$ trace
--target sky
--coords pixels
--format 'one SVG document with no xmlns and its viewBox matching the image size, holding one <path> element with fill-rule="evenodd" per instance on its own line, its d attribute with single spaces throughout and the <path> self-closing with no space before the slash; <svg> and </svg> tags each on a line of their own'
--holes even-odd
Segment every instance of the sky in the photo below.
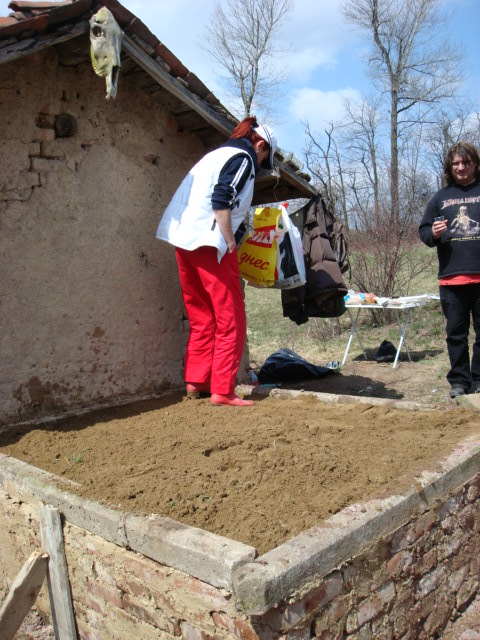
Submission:
<svg viewBox="0 0 480 640">
<path fill-rule="evenodd" d="M 328 123 L 341 117 L 344 98 L 354 99 L 364 93 L 368 93 L 370 81 L 366 74 L 366 67 L 362 57 L 367 49 L 364 39 L 346 23 L 340 10 L 340 0 L 295 0 L 294 8 L 285 25 L 279 43 L 284 52 L 278 60 L 291 78 L 283 90 L 276 118 L 267 122 L 276 130 L 279 146 L 286 151 L 292 151 L 302 161 L 306 140 L 304 123 L 308 122 L 312 130 L 322 132 Z M 219 76 L 222 72 L 201 48 L 202 34 L 215 5 L 215 0 L 120 0 L 122 4 L 143 21 L 147 26 L 182 62 L 187 68 L 198 76 L 226 106 L 230 106 Z M 465 83 L 461 90 L 471 101 L 475 110 L 480 110 L 480 39 L 477 34 L 480 23 L 480 0 L 445 0 L 442 4 L 448 16 L 448 33 L 444 34 L 459 46 L 458 62 L 467 68 Z M 0 16 L 9 15 L 8 2 L 0 0 Z"/>
</svg>

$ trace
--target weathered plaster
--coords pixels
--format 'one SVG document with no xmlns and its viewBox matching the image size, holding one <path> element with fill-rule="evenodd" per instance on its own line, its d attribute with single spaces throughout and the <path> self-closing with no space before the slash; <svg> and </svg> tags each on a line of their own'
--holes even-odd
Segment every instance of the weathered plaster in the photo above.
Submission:
<svg viewBox="0 0 480 640">
<path fill-rule="evenodd" d="M 153 237 L 164 206 L 190 166 L 205 152 L 197 137 L 179 132 L 171 115 L 138 87 L 134 79 L 123 78 L 117 100 L 105 101 L 103 80 L 95 76 L 89 64 L 67 67 L 59 64 L 54 48 L 21 61 L 0 65 L 0 120 L 3 124 L 0 147 L 0 301 L 0 424 L 101 403 L 115 403 L 148 396 L 181 383 L 186 329 L 173 249 Z M 60 114 L 73 116 L 78 130 L 72 137 L 57 137 Z"/>
</svg>

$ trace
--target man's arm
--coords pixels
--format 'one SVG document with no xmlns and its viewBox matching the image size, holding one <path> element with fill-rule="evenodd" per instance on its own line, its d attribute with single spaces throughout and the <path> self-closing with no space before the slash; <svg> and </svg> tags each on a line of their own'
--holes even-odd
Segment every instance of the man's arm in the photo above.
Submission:
<svg viewBox="0 0 480 640">
<path fill-rule="evenodd" d="M 219 227 L 223 237 L 227 245 L 228 253 L 232 253 L 236 249 L 236 245 L 235 238 L 232 227 L 231 217 L 231 213 L 230 209 L 223 209 L 219 210 L 215 210 L 214 213 L 215 220 Z"/>
</svg>

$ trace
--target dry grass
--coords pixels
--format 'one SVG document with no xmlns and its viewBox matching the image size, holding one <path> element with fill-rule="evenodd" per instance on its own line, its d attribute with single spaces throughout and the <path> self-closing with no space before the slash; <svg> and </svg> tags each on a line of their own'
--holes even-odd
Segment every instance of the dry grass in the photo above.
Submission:
<svg viewBox="0 0 480 640">
<path fill-rule="evenodd" d="M 252 366 L 257 369 L 270 354 L 283 347 L 289 348 L 308 360 L 316 364 L 324 364 L 332 360 L 341 360 L 351 326 L 351 322 L 348 313 L 337 319 L 312 318 L 305 324 L 298 326 L 288 318 L 284 318 L 281 301 L 281 292 L 277 289 L 259 289 L 249 286 L 245 286 L 245 295 L 248 323 L 247 333 Z M 439 304 L 431 304 L 424 308 L 416 310 L 411 319 L 408 333 L 415 336 L 415 342 L 418 349 L 428 350 L 444 344 L 444 324 Z M 367 350 L 375 350 L 384 339 L 395 342 L 398 338 L 398 326 L 395 320 L 388 324 L 376 326 L 369 314 L 363 313 L 361 319 L 362 340 Z M 429 293 L 438 293 L 437 266 L 435 261 L 411 285 L 407 295 Z M 425 253 L 426 258 L 430 257 L 428 248 L 416 246 L 412 251 Z M 347 287 L 351 286 L 347 280 Z"/>
</svg>

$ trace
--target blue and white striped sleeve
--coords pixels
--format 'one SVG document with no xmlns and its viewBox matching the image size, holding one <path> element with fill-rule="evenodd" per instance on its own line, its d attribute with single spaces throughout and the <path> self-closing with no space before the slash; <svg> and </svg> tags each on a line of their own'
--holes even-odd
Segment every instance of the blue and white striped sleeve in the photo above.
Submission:
<svg viewBox="0 0 480 640">
<path fill-rule="evenodd" d="M 213 210 L 232 209 L 235 205 L 237 195 L 243 188 L 251 173 L 251 168 L 252 162 L 250 157 L 244 154 L 238 154 L 226 162 L 219 175 L 218 182 L 214 187 L 211 200 Z"/>
</svg>

